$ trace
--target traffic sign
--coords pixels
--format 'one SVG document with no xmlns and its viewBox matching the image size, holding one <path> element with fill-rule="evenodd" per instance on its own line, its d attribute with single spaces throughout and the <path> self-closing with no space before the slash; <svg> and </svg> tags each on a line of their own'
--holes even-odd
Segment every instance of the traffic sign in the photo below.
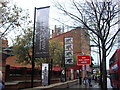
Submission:
<svg viewBox="0 0 120 90">
<path fill-rule="evenodd" d="M 89 55 L 85 55 L 83 56 L 77 56 L 78 62 L 77 60 L 77 65 L 90 65 L 91 63 L 91 57 Z"/>
</svg>

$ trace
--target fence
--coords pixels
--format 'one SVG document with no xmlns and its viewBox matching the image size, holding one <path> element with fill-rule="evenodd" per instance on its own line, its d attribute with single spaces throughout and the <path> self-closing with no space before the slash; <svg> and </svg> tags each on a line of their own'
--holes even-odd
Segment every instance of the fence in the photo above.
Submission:
<svg viewBox="0 0 120 90">
<path fill-rule="evenodd" d="M 10 81 L 23 80 L 31 80 L 32 70 L 32 68 L 20 67 L 10 67 L 8 64 L 6 67 L 5 77 L 5 81 Z M 34 80 L 41 80 L 41 69 L 39 68 L 40 69 L 36 68 L 34 70 Z M 53 78 L 56 79 L 60 79 L 60 71 L 51 71 L 51 76 L 52 80 Z"/>
</svg>

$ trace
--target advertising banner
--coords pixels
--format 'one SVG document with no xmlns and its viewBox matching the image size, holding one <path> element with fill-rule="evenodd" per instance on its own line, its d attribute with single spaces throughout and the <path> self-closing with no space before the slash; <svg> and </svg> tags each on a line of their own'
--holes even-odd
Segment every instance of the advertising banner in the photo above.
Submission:
<svg viewBox="0 0 120 90">
<path fill-rule="evenodd" d="M 65 55 L 65 64 L 73 64 L 73 37 L 65 37 L 64 40 L 64 50 L 65 52 L 64 51 Z"/>
<path fill-rule="evenodd" d="M 65 80 L 65 68 L 61 70 L 61 81 L 64 82 Z"/>
<path fill-rule="evenodd" d="M 49 69 L 48 64 L 44 64 L 46 63 L 42 64 L 42 85 L 45 85 L 43 86 L 48 85 L 48 72 L 49 74 L 48 69 Z"/>
<path fill-rule="evenodd" d="M 43 8 L 37 8 L 36 11 L 36 20 L 35 33 L 34 50 L 35 51 L 34 55 L 36 58 L 47 57 L 49 56 L 49 47 L 48 46 L 49 32 L 48 28 L 49 24 L 48 26 L 49 18 L 49 7 L 45 7 Z"/>
</svg>

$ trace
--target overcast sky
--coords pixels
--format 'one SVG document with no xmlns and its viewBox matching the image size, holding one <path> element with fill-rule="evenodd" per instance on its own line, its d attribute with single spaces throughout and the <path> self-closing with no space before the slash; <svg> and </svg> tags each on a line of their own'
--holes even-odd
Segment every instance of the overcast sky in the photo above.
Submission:
<svg viewBox="0 0 120 90">
<path fill-rule="evenodd" d="M 50 6 L 50 12 L 49 16 L 50 20 L 49 19 L 50 22 L 49 23 L 53 25 L 55 24 L 56 23 L 57 25 L 57 21 L 55 22 L 54 20 L 54 24 L 52 24 L 53 17 L 57 17 L 56 12 L 56 10 L 53 6 L 51 1 L 53 0 L 14 0 L 12 1 L 18 5 L 18 6 L 23 8 L 24 9 L 29 9 L 30 14 L 32 21 L 34 18 L 34 10 L 35 6 L 37 8 L 48 6 Z"/>
<path fill-rule="evenodd" d="M 30 14 L 32 21 L 34 18 L 34 8 L 37 7 L 37 8 L 41 7 L 50 6 L 50 14 L 49 17 L 50 15 L 49 24 L 52 26 L 59 24 L 58 22 L 54 20 L 53 22 L 53 18 L 57 18 L 58 16 L 57 15 L 57 11 L 53 6 L 52 2 L 51 1 L 53 0 L 9 0 L 14 2 L 11 3 L 16 3 L 18 6 L 23 8 L 24 9 L 29 9 Z M 96 61 L 97 64 L 98 62 L 97 63 L 98 55 L 95 54 L 97 53 L 92 53 L 92 55 L 96 56 L 94 58 Z M 109 67 L 109 63 L 107 60 L 107 70 Z M 61 1 L 68 1 L 66 0 L 58 0 Z M 115 50 L 113 50 L 113 53 L 111 55 L 113 54 Z M 120 1 L 120 0 L 116 0 L 119 1 Z M 82 1 L 84 0 L 80 0 Z"/>
</svg>

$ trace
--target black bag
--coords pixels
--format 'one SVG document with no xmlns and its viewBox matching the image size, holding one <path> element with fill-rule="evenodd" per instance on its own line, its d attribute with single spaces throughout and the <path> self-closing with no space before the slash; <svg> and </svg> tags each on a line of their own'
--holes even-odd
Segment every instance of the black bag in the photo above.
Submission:
<svg viewBox="0 0 120 90">
<path fill-rule="evenodd" d="M 91 87 L 92 87 L 92 85 L 88 85 Z"/>
</svg>

